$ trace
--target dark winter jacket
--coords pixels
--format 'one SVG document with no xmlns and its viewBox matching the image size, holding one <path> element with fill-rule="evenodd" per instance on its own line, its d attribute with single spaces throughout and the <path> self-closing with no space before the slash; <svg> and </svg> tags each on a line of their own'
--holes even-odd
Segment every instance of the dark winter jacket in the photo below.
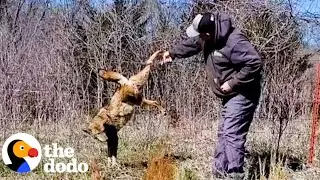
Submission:
<svg viewBox="0 0 320 180">
<path fill-rule="evenodd" d="M 247 95 L 260 94 L 260 84 L 262 65 L 262 61 L 260 56 L 256 50 L 243 33 L 233 27 L 230 18 L 226 15 L 217 13 L 214 15 L 215 19 L 215 35 L 213 39 L 208 41 L 204 41 L 199 37 L 190 38 L 180 44 L 175 46 L 169 50 L 170 56 L 173 58 L 186 58 L 197 54 L 202 51 L 206 65 L 206 70 L 209 82 L 212 87 L 214 93 L 219 97 L 228 97 L 240 93 Z M 227 80 L 233 91 L 227 94 L 223 92 L 220 87 Z"/>
</svg>

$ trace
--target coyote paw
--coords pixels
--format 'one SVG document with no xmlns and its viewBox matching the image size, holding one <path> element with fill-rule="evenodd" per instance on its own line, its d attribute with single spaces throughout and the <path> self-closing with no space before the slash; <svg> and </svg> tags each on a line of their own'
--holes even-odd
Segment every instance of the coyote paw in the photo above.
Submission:
<svg viewBox="0 0 320 180">
<path fill-rule="evenodd" d="M 114 167 L 119 166 L 119 163 L 118 165 L 117 160 L 115 156 L 111 156 L 113 157 L 108 157 L 107 160 L 107 166 L 110 167 Z"/>
</svg>

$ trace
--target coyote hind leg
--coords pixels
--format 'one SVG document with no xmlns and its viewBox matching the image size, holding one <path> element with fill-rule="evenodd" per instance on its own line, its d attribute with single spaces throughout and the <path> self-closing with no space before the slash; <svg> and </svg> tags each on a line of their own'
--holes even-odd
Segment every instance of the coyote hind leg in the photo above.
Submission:
<svg viewBox="0 0 320 180">
<path fill-rule="evenodd" d="M 142 70 L 135 75 L 130 77 L 129 80 L 131 82 L 139 86 L 140 86 L 144 85 L 147 81 L 149 77 L 150 72 L 151 68 L 150 70 L 150 65 L 147 66 Z"/>
<path fill-rule="evenodd" d="M 106 70 L 102 69 L 100 69 L 99 72 L 99 76 L 104 79 L 108 81 L 120 83 L 118 84 L 123 85 L 127 83 L 128 81 L 128 79 L 121 74 L 116 72 Z"/>
<path fill-rule="evenodd" d="M 135 75 L 130 77 L 129 80 L 131 82 L 135 83 L 137 85 L 141 86 L 146 83 L 149 77 L 150 71 L 151 71 L 151 67 L 154 62 L 155 59 L 160 57 L 160 56 L 163 51 L 162 51 L 158 50 L 160 51 L 155 52 L 146 62 L 147 65 L 145 66 L 143 70 L 142 70 L 138 73 Z"/>
</svg>

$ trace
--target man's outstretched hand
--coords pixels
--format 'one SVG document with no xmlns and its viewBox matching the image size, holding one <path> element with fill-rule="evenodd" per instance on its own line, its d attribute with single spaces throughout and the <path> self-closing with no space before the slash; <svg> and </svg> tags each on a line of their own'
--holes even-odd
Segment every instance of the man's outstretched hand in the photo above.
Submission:
<svg viewBox="0 0 320 180">
<path fill-rule="evenodd" d="M 163 54 L 163 58 L 161 62 L 160 60 L 160 65 L 162 65 L 168 62 L 172 62 L 172 59 L 169 53 L 169 51 L 165 51 Z"/>
</svg>

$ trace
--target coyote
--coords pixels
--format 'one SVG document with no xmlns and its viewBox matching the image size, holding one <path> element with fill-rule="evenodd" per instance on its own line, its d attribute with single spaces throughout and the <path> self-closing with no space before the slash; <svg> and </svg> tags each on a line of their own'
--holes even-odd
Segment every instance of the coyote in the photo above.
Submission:
<svg viewBox="0 0 320 180">
<path fill-rule="evenodd" d="M 145 63 L 146 65 L 143 70 L 136 74 L 132 76 L 128 79 L 122 75 L 116 72 L 100 69 L 99 72 L 99 76 L 105 80 L 115 82 L 121 85 L 116 91 L 111 100 L 109 104 L 101 108 L 96 116 L 92 120 L 89 125 L 88 129 L 83 130 L 100 141 L 107 141 L 108 149 L 108 159 L 112 161 L 113 165 L 117 156 L 118 138 L 117 132 L 130 120 L 133 114 L 134 110 L 134 105 L 141 106 L 153 106 L 158 108 L 161 112 L 161 113 L 165 114 L 165 109 L 161 106 L 159 102 L 150 100 L 143 98 L 142 90 L 143 86 L 147 81 L 149 77 L 150 71 L 155 60 L 161 57 L 163 51 L 157 51 L 151 55 Z"/>
</svg>

